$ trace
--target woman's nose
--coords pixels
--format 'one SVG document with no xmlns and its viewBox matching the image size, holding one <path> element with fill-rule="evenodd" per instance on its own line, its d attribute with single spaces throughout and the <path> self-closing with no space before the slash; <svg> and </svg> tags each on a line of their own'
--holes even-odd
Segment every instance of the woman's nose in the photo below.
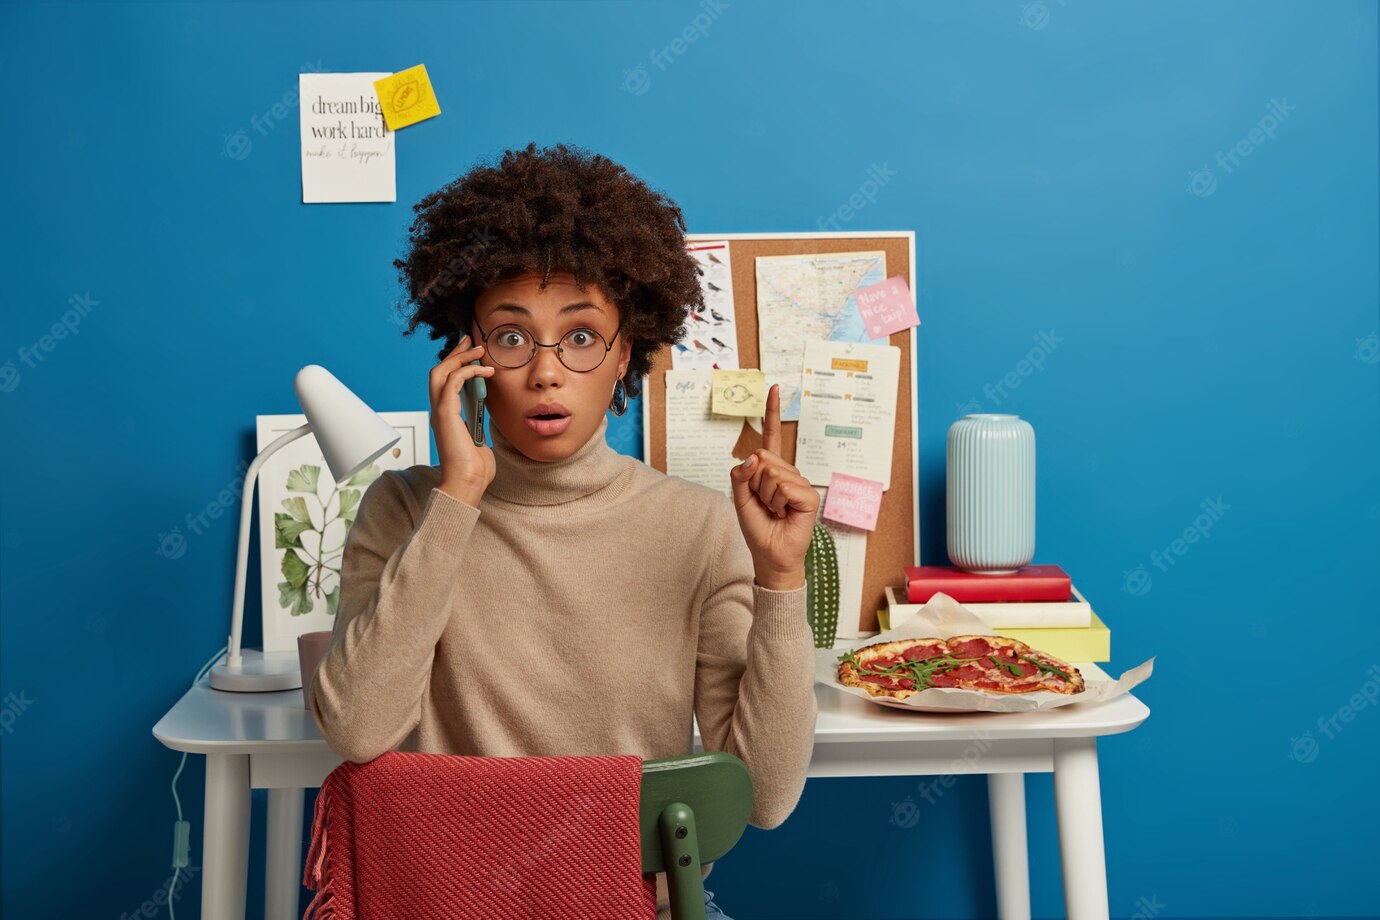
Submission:
<svg viewBox="0 0 1380 920">
<path fill-rule="evenodd" d="M 535 384 L 544 386 L 559 385 L 563 382 L 563 377 L 566 370 L 560 361 L 555 348 L 538 347 L 537 353 L 532 359 L 529 366 L 529 378 Z"/>
</svg>

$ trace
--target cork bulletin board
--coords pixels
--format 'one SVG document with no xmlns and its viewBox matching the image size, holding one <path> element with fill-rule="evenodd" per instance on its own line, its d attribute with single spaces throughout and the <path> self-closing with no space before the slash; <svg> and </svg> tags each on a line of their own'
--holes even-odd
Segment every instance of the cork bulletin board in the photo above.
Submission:
<svg viewBox="0 0 1380 920">
<path fill-rule="evenodd" d="M 903 566 L 919 564 L 919 509 L 916 490 L 918 471 L 918 401 L 916 365 L 916 328 L 890 334 L 889 344 L 899 347 L 901 355 L 890 487 L 883 494 L 876 529 L 868 535 L 861 611 L 840 610 L 840 624 L 855 614 L 862 633 L 878 632 L 877 610 L 886 608 L 885 586 L 903 583 Z M 726 239 L 729 245 L 740 368 L 760 368 L 756 294 L 756 257 L 877 250 L 886 252 L 886 277 L 903 276 L 912 291 L 916 291 L 914 231 L 877 231 L 865 233 L 688 234 L 688 243 Z M 643 382 L 644 461 L 663 472 L 667 469 L 665 419 L 665 372 L 673 367 L 669 345 L 656 353 L 650 374 Z M 741 461 L 762 445 L 761 435 L 746 423 L 732 454 Z M 782 421 L 782 455 L 788 462 L 795 463 L 797 421 Z"/>
</svg>

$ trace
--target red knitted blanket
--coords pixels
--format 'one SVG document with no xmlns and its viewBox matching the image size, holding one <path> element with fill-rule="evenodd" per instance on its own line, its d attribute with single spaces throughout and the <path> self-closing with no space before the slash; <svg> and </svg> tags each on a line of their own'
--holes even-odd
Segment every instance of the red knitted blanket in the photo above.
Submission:
<svg viewBox="0 0 1380 920">
<path fill-rule="evenodd" d="M 390 751 L 363 765 L 346 760 L 326 778 L 316 802 L 303 884 L 316 891 L 303 920 L 487 920 L 561 917 L 565 920 L 649 920 L 656 916 L 654 875 L 642 875 L 638 818 L 642 761 L 637 755 L 550 757 L 480 757 Z"/>
</svg>

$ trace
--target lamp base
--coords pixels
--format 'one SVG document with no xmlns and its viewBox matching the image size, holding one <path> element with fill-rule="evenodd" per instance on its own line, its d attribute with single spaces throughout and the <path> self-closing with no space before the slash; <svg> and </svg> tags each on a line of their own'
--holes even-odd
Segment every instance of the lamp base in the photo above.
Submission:
<svg viewBox="0 0 1380 920">
<path fill-rule="evenodd" d="M 302 687 L 298 653 L 294 651 L 265 652 L 257 649 L 241 649 L 241 666 L 232 667 L 227 663 L 228 656 L 222 657 L 212 668 L 209 677 L 211 688 L 219 690 L 241 692 L 266 692 L 298 689 Z"/>
</svg>

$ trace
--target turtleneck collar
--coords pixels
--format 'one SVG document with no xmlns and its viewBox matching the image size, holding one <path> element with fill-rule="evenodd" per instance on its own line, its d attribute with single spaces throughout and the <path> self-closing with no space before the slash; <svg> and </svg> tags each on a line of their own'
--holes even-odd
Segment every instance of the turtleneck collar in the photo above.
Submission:
<svg viewBox="0 0 1380 920">
<path fill-rule="evenodd" d="M 547 506 L 569 503 L 601 491 L 612 483 L 627 467 L 626 458 L 608 445 L 606 439 L 608 420 L 606 415 L 588 441 L 567 458 L 555 461 L 540 461 L 529 458 L 504 436 L 495 424 L 489 426 L 496 463 L 496 476 L 485 493 L 505 501 L 524 505 Z"/>
</svg>

